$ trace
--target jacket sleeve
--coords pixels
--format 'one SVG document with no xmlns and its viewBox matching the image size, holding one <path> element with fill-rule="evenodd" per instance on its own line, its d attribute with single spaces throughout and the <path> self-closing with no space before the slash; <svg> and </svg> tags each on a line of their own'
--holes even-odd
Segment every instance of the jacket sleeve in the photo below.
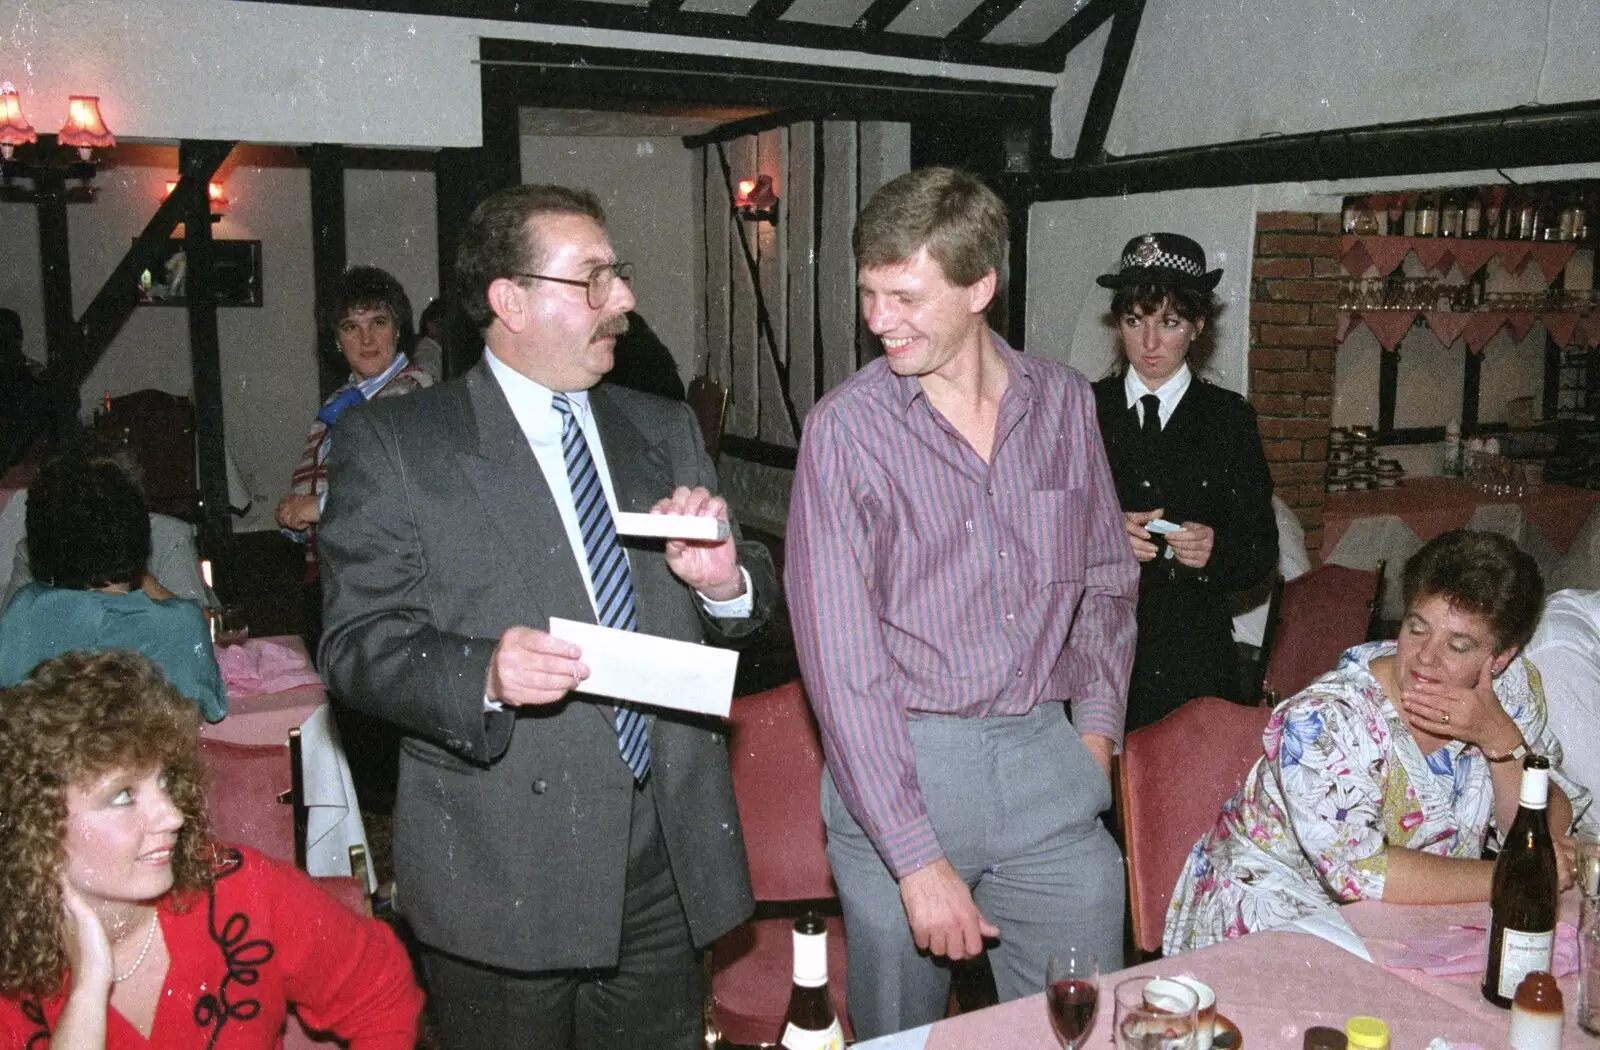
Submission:
<svg viewBox="0 0 1600 1050">
<path fill-rule="evenodd" d="M 357 409 L 344 413 L 329 459 L 330 497 L 317 537 L 324 589 L 324 631 L 319 651 L 319 666 L 334 694 L 352 706 L 472 760 L 486 763 L 498 758 L 509 744 L 513 720 L 511 712 L 485 712 L 483 698 L 488 666 L 499 638 L 478 638 L 442 631 L 432 620 L 425 560 L 414 521 L 409 480 L 392 421 L 375 419 L 373 413 Z"/>
<path fill-rule="evenodd" d="M 1277 566 L 1279 554 L 1277 525 L 1272 505 L 1273 483 L 1263 451 L 1254 409 L 1240 399 L 1230 406 L 1232 419 L 1224 425 L 1229 463 L 1227 500 L 1229 507 L 1225 520 L 1213 526 L 1215 534 L 1209 574 L 1213 582 L 1229 592 L 1248 588 L 1264 580 Z"/>
</svg>

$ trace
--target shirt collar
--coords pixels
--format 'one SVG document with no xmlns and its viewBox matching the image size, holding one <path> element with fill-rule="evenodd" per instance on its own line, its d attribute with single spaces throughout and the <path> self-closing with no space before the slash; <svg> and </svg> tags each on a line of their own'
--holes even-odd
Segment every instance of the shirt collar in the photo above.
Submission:
<svg viewBox="0 0 1600 1050">
<path fill-rule="evenodd" d="M 1008 382 L 1007 390 L 1016 387 L 1021 397 L 1031 399 L 1034 382 L 1027 355 L 1010 347 L 1000 335 L 991 329 L 988 334 L 1007 369 L 1009 380 L 1020 380 L 1020 382 Z M 907 411 L 918 397 L 925 393 L 916 376 L 902 376 L 885 369 L 898 406 Z"/>
<path fill-rule="evenodd" d="M 561 425 L 552 405 L 553 391 L 516 370 L 496 356 L 493 351 L 485 346 L 485 359 L 492 374 L 499 384 L 524 430 L 531 436 L 549 431 L 559 434 Z M 568 392 L 565 395 L 580 421 L 587 422 L 589 415 L 589 390 Z"/>
<path fill-rule="evenodd" d="M 1127 408 L 1132 408 L 1139 403 L 1140 398 L 1148 394 L 1155 394 L 1161 402 L 1161 415 L 1168 418 L 1191 384 L 1192 374 L 1186 360 L 1175 373 L 1157 389 L 1149 389 L 1131 366 L 1125 371 L 1124 382 Z"/>
<path fill-rule="evenodd" d="M 409 362 L 407 355 L 403 352 L 398 352 L 391 363 L 383 372 L 369 378 L 358 380 L 352 379 L 364 398 L 369 400 L 373 397 L 399 372 L 408 366 Z"/>
</svg>

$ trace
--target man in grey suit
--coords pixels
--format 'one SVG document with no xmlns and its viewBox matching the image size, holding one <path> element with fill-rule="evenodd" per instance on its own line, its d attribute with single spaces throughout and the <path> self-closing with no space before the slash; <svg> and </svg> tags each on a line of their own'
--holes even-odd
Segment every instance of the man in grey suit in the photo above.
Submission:
<svg viewBox="0 0 1600 1050">
<path fill-rule="evenodd" d="M 549 617 L 564 617 L 688 641 L 732 645 L 763 625 L 776 595 L 776 576 L 764 548 L 742 542 L 618 541 L 611 509 L 728 516 L 691 412 L 681 404 L 601 384 L 633 300 L 593 195 L 553 186 L 521 186 L 492 195 L 472 214 L 456 262 L 464 308 L 485 334 L 484 359 L 461 378 L 409 397 L 360 405 L 342 417 L 330 457 L 330 496 L 319 535 L 327 589 L 321 665 L 335 694 L 405 730 L 395 817 L 396 901 L 419 939 L 438 1037 L 446 1048 L 691 1047 L 697 1041 L 703 984 L 695 952 L 748 916 L 752 905 L 723 729 L 716 720 L 629 707 L 582 691 L 589 670 L 578 647 L 546 634 Z"/>
</svg>

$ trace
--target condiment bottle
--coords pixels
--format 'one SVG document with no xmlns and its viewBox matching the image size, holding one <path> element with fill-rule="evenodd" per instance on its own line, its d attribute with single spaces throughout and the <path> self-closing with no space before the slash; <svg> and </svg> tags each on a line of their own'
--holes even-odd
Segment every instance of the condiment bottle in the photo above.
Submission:
<svg viewBox="0 0 1600 1050">
<path fill-rule="evenodd" d="M 1390 1050 L 1390 1032 L 1386 1023 L 1376 1018 L 1365 1016 L 1357 1016 L 1348 1019 L 1345 1028 L 1345 1034 L 1349 1050 Z"/>
<path fill-rule="evenodd" d="M 1554 977 L 1549 972 L 1535 971 L 1524 978 L 1518 987 L 1513 998 L 1508 1046 L 1509 1050 L 1559 1050 L 1562 1041 L 1563 1019 L 1563 997 Z"/>
<path fill-rule="evenodd" d="M 1347 1050 L 1347 1038 L 1340 1030 L 1325 1026 L 1313 1026 L 1305 1030 L 1303 1040 L 1303 1050 Z"/>
</svg>

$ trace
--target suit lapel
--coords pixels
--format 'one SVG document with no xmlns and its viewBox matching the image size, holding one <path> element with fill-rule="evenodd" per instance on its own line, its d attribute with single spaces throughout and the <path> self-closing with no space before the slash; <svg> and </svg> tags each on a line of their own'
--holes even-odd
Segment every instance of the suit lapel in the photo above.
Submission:
<svg viewBox="0 0 1600 1050">
<path fill-rule="evenodd" d="M 626 413 L 609 388 L 602 384 L 590 390 L 590 403 L 600 435 L 618 509 L 624 511 L 645 512 L 672 492 L 672 469 L 666 452 L 658 442 L 645 435 Z"/>
<path fill-rule="evenodd" d="M 549 616 L 594 623 L 595 615 L 572 548 L 543 473 L 499 385 L 483 360 L 465 376 L 467 408 L 457 454 L 463 473 L 476 492 L 484 512 L 502 537 L 506 564 L 519 570 L 533 599 L 532 607 Z M 526 625 L 547 630 L 548 622 L 532 622 Z"/>
</svg>

